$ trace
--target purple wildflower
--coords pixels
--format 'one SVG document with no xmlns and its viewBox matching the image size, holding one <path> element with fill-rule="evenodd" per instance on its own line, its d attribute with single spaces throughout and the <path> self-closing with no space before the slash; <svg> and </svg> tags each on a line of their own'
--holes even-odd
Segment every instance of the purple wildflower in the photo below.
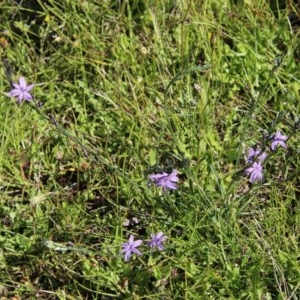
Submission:
<svg viewBox="0 0 300 300">
<path fill-rule="evenodd" d="M 125 255 L 124 257 L 125 261 L 129 261 L 132 252 L 137 254 L 140 255 L 142 254 L 140 250 L 136 249 L 139 246 L 144 242 L 142 240 L 138 240 L 134 241 L 134 239 L 133 235 L 130 235 L 130 237 L 128 243 L 124 243 L 122 244 L 122 248 L 121 253 L 124 253 L 125 251 Z"/>
<path fill-rule="evenodd" d="M 163 248 L 162 243 L 163 242 L 167 239 L 167 236 L 164 236 L 163 232 L 159 232 L 159 233 L 155 235 L 156 234 L 151 234 L 151 239 L 148 244 L 151 248 L 157 247 L 160 250 L 164 250 L 164 246 Z"/>
<path fill-rule="evenodd" d="M 271 144 L 271 148 L 274 152 L 278 146 L 283 146 L 281 147 L 286 148 L 286 144 L 285 142 L 288 138 L 288 137 L 280 133 L 282 132 L 278 131 L 277 130 L 276 134 L 273 134 L 271 138 L 272 142 Z"/>
<path fill-rule="evenodd" d="M 250 148 L 249 147 L 247 155 L 248 154 L 247 160 L 249 163 L 253 163 L 253 162 L 257 161 L 261 163 L 266 159 L 267 155 L 265 152 L 261 152 L 261 149 L 259 148 Z"/>
<path fill-rule="evenodd" d="M 29 92 L 34 86 L 34 84 L 29 85 L 28 86 L 24 77 L 20 77 L 19 80 L 19 84 L 17 83 L 13 83 L 14 88 L 9 92 L 8 96 L 13 97 L 17 97 L 19 103 L 21 103 L 23 99 L 27 101 L 31 101 L 33 98 L 31 94 Z"/>
<path fill-rule="evenodd" d="M 161 186 L 165 192 L 168 189 L 177 189 L 176 182 L 178 182 L 178 172 L 177 170 L 173 170 L 173 172 L 169 174 L 165 172 L 156 174 L 149 175 L 149 177 L 157 186 Z"/>
<path fill-rule="evenodd" d="M 250 182 L 252 183 L 258 180 L 262 180 L 263 176 L 262 171 L 262 167 L 261 163 L 255 162 L 250 167 L 245 170 L 246 173 L 249 174 L 250 174 Z"/>
</svg>

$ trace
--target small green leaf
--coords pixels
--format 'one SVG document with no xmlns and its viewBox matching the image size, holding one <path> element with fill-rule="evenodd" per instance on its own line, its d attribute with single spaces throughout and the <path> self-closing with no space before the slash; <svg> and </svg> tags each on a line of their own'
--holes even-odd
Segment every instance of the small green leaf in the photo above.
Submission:
<svg viewBox="0 0 300 300">
<path fill-rule="evenodd" d="M 154 166 L 156 163 L 156 151 L 152 149 L 149 151 L 149 162 L 150 166 Z"/>
</svg>

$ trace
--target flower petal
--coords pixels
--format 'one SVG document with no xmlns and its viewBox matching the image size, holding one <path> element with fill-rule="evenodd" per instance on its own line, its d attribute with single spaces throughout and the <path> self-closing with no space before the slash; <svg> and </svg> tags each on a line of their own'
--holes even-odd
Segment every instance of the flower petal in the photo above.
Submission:
<svg viewBox="0 0 300 300">
<path fill-rule="evenodd" d="M 139 250 L 134 248 L 132 249 L 131 250 L 131 251 L 139 255 L 142 255 L 142 252 Z"/>
<path fill-rule="evenodd" d="M 32 84 L 26 87 L 26 91 L 29 92 L 35 85 L 36 84 Z"/>
<path fill-rule="evenodd" d="M 129 243 L 127 244 L 131 245 L 132 244 L 134 240 L 134 236 L 132 235 L 130 235 L 129 239 Z"/>
<path fill-rule="evenodd" d="M 23 98 L 28 101 L 32 100 L 32 95 L 30 93 L 26 92 L 23 93 Z"/>
<path fill-rule="evenodd" d="M 14 97 L 19 95 L 20 91 L 16 89 L 14 89 L 10 91 L 9 94 L 10 97 Z"/>
<path fill-rule="evenodd" d="M 166 173 L 161 173 L 159 174 L 153 174 L 149 175 L 149 178 L 153 180 L 159 180 L 166 177 L 167 176 L 169 175 Z"/>
<path fill-rule="evenodd" d="M 19 84 L 22 89 L 26 89 L 27 85 L 25 78 L 22 76 L 19 78 Z"/>
<path fill-rule="evenodd" d="M 177 189 L 177 188 L 176 184 L 170 181 L 171 182 L 166 182 L 164 185 L 164 187 L 171 189 L 175 189 L 173 190 Z"/>
<path fill-rule="evenodd" d="M 164 250 L 164 245 L 163 247 L 161 243 L 159 243 L 158 242 L 157 247 L 159 250 Z"/>
<path fill-rule="evenodd" d="M 134 241 L 131 245 L 133 246 L 131 247 L 135 247 L 134 248 L 139 246 L 144 242 L 141 240 L 138 240 Z"/>
<path fill-rule="evenodd" d="M 129 251 L 128 250 L 125 254 L 125 257 L 124 258 L 126 262 L 129 261 L 129 260 L 131 256 L 131 252 Z"/>
</svg>

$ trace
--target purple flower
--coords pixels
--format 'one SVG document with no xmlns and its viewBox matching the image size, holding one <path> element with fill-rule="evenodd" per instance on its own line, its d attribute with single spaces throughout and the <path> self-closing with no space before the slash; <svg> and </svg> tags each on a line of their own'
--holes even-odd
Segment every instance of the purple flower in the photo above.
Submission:
<svg viewBox="0 0 300 300">
<path fill-rule="evenodd" d="M 264 152 L 263 151 L 262 153 L 260 148 L 250 148 L 249 147 L 247 155 L 248 153 L 247 161 L 250 163 L 252 163 L 257 160 L 258 162 L 262 163 L 265 159 L 267 156 L 268 155 Z"/>
<path fill-rule="evenodd" d="M 156 174 L 149 175 L 149 177 L 157 186 L 161 186 L 165 192 L 168 189 L 177 189 L 176 182 L 178 182 L 178 172 L 177 170 L 173 170 L 173 172 L 169 174 L 165 172 Z"/>
<path fill-rule="evenodd" d="M 250 167 L 245 170 L 246 173 L 249 174 L 250 174 L 250 182 L 252 183 L 258 180 L 262 180 L 263 176 L 262 171 L 262 167 L 261 163 L 255 162 Z"/>
<path fill-rule="evenodd" d="M 125 255 L 124 257 L 125 261 L 129 261 L 132 252 L 137 254 L 140 255 L 142 254 L 140 250 L 136 249 L 139 246 L 144 242 L 142 240 L 138 240 L 134 241 L 134 239 L 133 235 L 130 235 L 130 237 L 128 243 L 124 243 L 122 244 L 122 248 L 121 253 L 124 253 L 125 251 Z"/>
<path fill-rule="evenodd" d="M 152 248 L 156 247 L 160 250 L 164 250 L 164 246 L 163 248 L 162 243 L 163 242 L 167 239 L 167 236 L 164 236 L 163 232 L 159 232 L 159 233 L 155 235 L 156 234 L 151 234 L 151 239 L 148 243 L 148 245 Z"/>
<path fill-rule="evenodd" d="M 17 97 L 19 103 L 21 103 L 23 99 L 27 101 L 31 101 L 33 98 L 31 94 L 29 92 L 34 86 L 34 84 L 28 85 L 28 87 L 24 77 L 20 77 L 19 80 L 19 84 L 17 83 L 13 83 L 14 88 L 9 92 L 8 96 L 13 97 Z"/>
<path fill-rule="evenodd" d="M 274 133 L 271 138 L 272 142 L 271 144 L 271 148 L 273 151 L 276 150 L 277 146 L 283 146 L 281 147 L 286 148 L 286 144 L 285 142 L 288 138 L 287 136 L 283 135 L 282 135 L 280 131 L 277 131 L 275 135 Z"/>
</svg>

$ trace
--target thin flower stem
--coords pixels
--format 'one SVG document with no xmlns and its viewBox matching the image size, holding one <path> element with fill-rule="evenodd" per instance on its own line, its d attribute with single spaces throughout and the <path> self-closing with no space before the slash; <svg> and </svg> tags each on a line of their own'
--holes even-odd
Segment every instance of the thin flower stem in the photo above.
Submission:
<svg viewBox="0 0 300 300">
<path fill-rule="evenodd" d="M 135 186 L 136 188 L 140 188 L 140 186 L 126 175 L 122 171 L 122 170 L 115 166 L 112 166 L 106 158 L 102 157 L 101 153 L 95 147 L 89 146 L 84 145 L 82 141 L 76 136 L 65 129 L 59 124 L 53 115 L 54 114 L 45 114 L 39 106 L 32 102 L 30 102 L 31 107 L 45 120 L 50 123 L 53 124 L 58 132 L 59 133 L 72 141 L 79 146 L 86 156 L 88 155 L 86 154 L 91 154 L 95 157 L 95 161 L 99 161 L 104 165 L 114 172 L 119 176 L 123 178 L 128 182 Z"/>
</svg>

